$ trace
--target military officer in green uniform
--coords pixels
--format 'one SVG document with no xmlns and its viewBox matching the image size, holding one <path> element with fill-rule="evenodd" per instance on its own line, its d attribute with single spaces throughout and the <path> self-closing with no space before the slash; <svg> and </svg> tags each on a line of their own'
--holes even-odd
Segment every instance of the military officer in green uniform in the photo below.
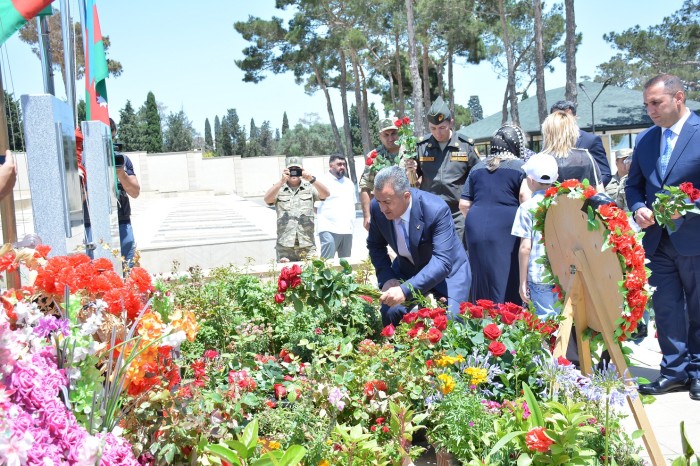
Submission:
<svg viewBox="0 0 700 466">
<path fill-rule="evenodd" d="M 326 199 L 330 194 L 327 188 L 313 176 L 303 168 L 300 157 L 288 157 L 286 161 L 286 167 L 283 171 L 281 179 L 266 192 L 263 200 L 269 205 L 275 205 L 277 214 L 277 258 L 278 262 L 300 261 L 316 253 L 314 234 L 314 202 Z"/>
<path fill-rule="evenodd" d="M 420 181 L 420 189 L 437 195 L 446 201 L 451 210 L 458 238 L 464 238 L 464 218 L 459 209 L 459 202 L 462 190 L 470 170 L 480 161 L 472 141 L 454 131 L 454 120 L 447 104 L 442 97 L 438 97 L 429 109 L 427 117 L 430 135 L 417 143 L 418 163 L 418 174 Z"/>
</svg>

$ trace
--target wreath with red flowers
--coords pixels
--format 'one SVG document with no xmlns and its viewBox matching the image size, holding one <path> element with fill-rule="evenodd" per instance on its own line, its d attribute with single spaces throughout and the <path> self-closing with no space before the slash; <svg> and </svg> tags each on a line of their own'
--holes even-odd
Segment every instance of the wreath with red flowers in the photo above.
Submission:
<svg viewBox="0 0 700 466">
<path fill-rule="evenodd" d="M 605 227 L 604 235 L 603 250 L 610 249 L 617 254 L 624 278 L 619 284 L 619 290 L 624 299 L 624 304 L 620 317 L 616 320 L 614 336 L 620 341 L 624 341 L 636 330 L 638 323 L 642 318 L 652 291 L 648 281 L 650 271 L 646 266 L 645 252 L 641 243 L 642 233 L 636 232 L 631 226 L 628 213 L 612 202 L 595 207 L 588 205 L 588 229 L 599 229 L 601 224 Z M 589 184 L 588 180 L 580 181 L 574 179 L 558 183 L 546 190 L 544 198 L 539 204 L 535 212 L 533 228 L 541 233 L 544 243 L 544 230 L 547 211 L 556 201 L 559 195 L 574 199 L 586 200 L 598 194 L 595 188 Z M 564 295 L 557 277 L 554 274 L 548 260 L 544 260 L 545 278 L 555 285 L 555 290 L 559 295 L 559 301 L 563 303 Z"/>
</svg>

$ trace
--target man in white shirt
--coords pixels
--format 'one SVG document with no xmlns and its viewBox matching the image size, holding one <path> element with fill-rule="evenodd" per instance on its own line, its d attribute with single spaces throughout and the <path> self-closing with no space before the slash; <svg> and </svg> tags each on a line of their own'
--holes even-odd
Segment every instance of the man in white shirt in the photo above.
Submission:
<svg viewBox="0 0 700 466">
<path fill-rule="evenodd" d="M 339 258 L 346 258 L 351 255 L 353 227 L 356 214 L 356 199 L 355 187 L 351 179 L 346 176 L 347 170 L 347 163 L 345 157 L 341 154 L 332 154 L 329 160 L 329 170 L 325 175 L 323 182 L 328 188 L 330 195 L 319 205 L 317 215 L 319 237 L 321 245 L 321 257 L 329 259 L 334 258 L 337 252 Z"/>
</svg>

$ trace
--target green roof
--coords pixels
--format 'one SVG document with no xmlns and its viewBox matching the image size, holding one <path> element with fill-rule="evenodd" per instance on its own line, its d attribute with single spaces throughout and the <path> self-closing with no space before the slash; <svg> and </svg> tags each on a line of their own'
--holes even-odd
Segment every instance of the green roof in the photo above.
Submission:
<svg viewBox="0 0 700 466">
<path fill-rule="evenodd" d="M 596 133 L 613 130 L 646 128 L 653 125 L 643 106 L 642 91 L 608 85 L 595 101 L 595 125 Z M 473 138 L 476 143 L 488 142 L 492 136 L 501 126 L 501 112 L 459 129 L 459 133 L 468 137 Z M 532 136 L 541 134 L 538 115 L 537 98 L 533 96 L 518 103 L 519 116 L 522 129 Z M 577 113 L 579 127 L 584 130 L 591 131 L 591 103 L 579 87 Z M 547 111 L 556 101 L 565 100 L 565 87 L 546 91 Z M 587 81 L 583 83 L 590 97 L 594 99 L 602 87 L 602 83 Z M 700 111 L 700 102 L 688 100 L 685 104 L 693 111 Z"/>
</svg>

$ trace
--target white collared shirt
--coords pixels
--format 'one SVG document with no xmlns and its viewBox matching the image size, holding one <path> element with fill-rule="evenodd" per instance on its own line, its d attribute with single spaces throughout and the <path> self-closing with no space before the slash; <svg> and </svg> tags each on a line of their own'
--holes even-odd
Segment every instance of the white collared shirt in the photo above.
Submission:
<svg viewBox="0 0 700 466">
<path fill-rule="evenodd" d="M 410 221 L 410 216 L 412 204 L 412 198 L 411 198 L 407 209 L 399 218 L 393 221 L 395 232 L 397 236 L 397 253 L 413 262 L 413 259 L 410 251 L 410 247 L 408 243 Z"/>
<path fill-rule="evenodd" d="M 671 129 L 672 133 L 673 133 L 670 139 L 671 153 L 675 149 L 675 145 L 677 141 L 682 128 L 690 116 L 690 111 L 686 106 L 686 111 L 682 117 L 673 125 L 669 128 L 661 127 L 662 135 L 660 145 L 660 154 L 664 154 L 666 142 L 664 135 L 664 131 L 667 129 Z"/>
</svg>

